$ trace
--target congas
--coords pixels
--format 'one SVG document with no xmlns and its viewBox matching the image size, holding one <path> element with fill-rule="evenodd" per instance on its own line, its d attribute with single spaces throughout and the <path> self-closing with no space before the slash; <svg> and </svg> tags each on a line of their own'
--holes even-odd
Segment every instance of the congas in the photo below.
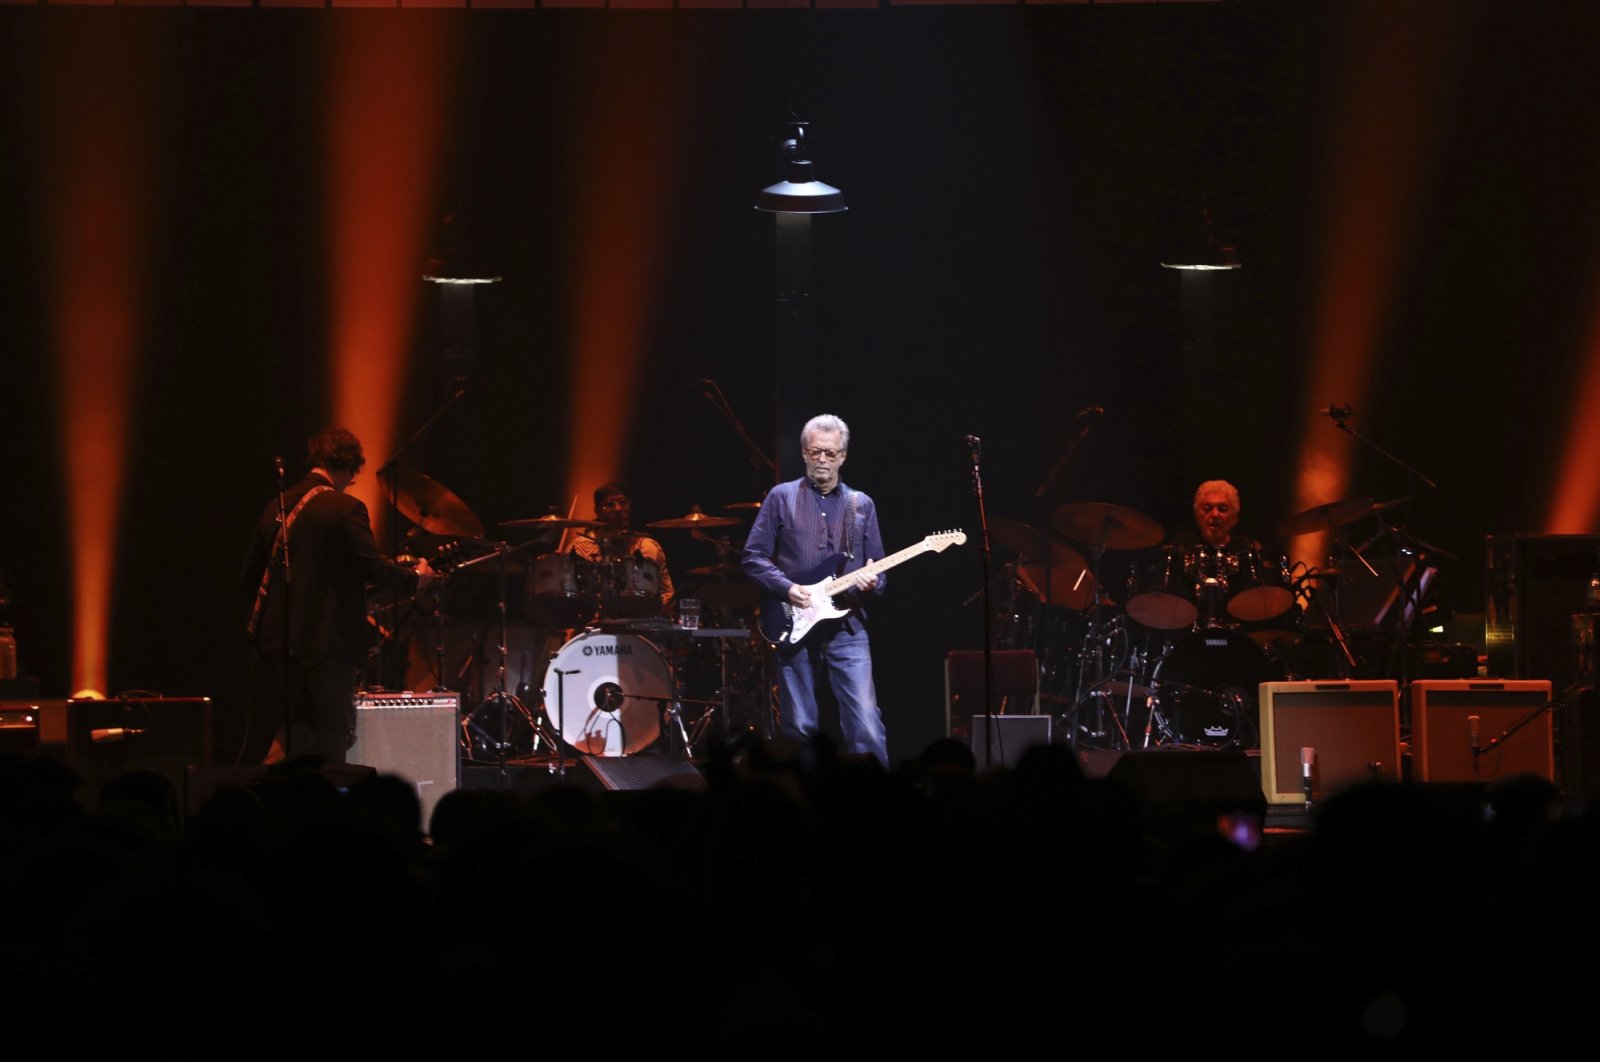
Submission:
<svg viewBox="0 0 1600 1062">
<path fill-rule="evenodd" d="M 1178 630 L 1191 626 L 1198 617 L 1194 591 L 1195 582 L 1183 551 L 1174 546 L 1162 546 L 1138 553 L 1131 563 L 1124 606 L 1129 617 L 1143 626 L 1158 630 Z"/>
<path fill-rule="evenodd" d="M 543 693 L 546 716 L 558 729 L 564 741 L 579 752 L 596 756 L 621 756 L 639 752 L 654 743 L 660 735 L 661 711 L 676 695 L 674 671 L 666 655 L 649 640 L 630 634 L 587 630 L 571 639 L 555 654 L 545 673 Z"/>
<path fill-rule="evenodd" d="M 1286 554 L 1268 549 L 1255 549 L 1236 555 L 1233 574 L 1230 579 L 1227 611 L 1233 618 L 1245 622 L 1264 622 L 1282 616 L 1294 605 L 1294 594 Z"/>
<path fill-rule="evenodd" d="M 1259 683 L 1286 680 L 1285 671 L 1256 642 L 1240 631 L 1221 628 L 1204 628 L 1187 634 L 1174 643 L 1153 669 L 1151 685 L 1156 691 L 1157 703 L 1180 743 L 1212 747 L 1246 749 L 1259 747 Z"/>
<path fill-rule="evenodd" d="M 527 616 L 534 622 L 561 629 L 576 627 L 591 619 L 599 604 L 594 588 L 593 566 L 574 552 L 540 554 L 530 565 L 527 578 Z"/>
</svg>

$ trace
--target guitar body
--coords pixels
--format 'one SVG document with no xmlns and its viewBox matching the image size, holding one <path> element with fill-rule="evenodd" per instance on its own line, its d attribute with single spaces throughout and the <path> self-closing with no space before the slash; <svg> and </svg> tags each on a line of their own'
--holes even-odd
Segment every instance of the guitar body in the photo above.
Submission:
<svg viewBox="0 0 1600 1062">
<path fill-rule="evenodd" d="M 762 634 L 773 645 L 797 645 L 815 625 L 826 620 L 847 617 L 852 610 L 837 606 L 829 589 L 833 581 L 831 573 L 837 569 L 838 558 L 835 557 L 795 581 L 810 591 L 812 604 L 803 610 L 795 606 L 785 598 L 764 594 L 758 616 Z"/>
<path fill-rule="evenodd" d="M 793 581 L 810 591 L 811 604 L 803 609 L 795 607 L 787 598 L 767 594 L 763 596 L 759 617 L 761 633 L 774 646 L 798 645 L 818 623 L 849 616 L 851 610 L 838 604 L 835 596 L 850 589 L 856 577 L 879 574 L 923 552 L 940 552 L 949 546 L 965 543 L 965 534 L 959 530 L 928 536 L 921 542 L 840 577 L 833 577 L 831 573 L 837 570 L 840 556 L 835 555 Z"/>
</svg>

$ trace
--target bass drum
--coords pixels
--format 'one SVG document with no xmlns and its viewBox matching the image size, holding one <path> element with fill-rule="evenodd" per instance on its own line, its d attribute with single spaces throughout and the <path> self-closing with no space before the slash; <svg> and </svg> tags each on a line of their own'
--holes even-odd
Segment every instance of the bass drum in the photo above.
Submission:
<svg viewBox="0 0 1600 1062">
<path fill-rule="evenodd" d="M 1245 633 L 1227 628 L 1210 628 L 1193 631 L 1174 643 L 1157 664 L 1151 676 L 1159 707 L 1178 743 L 1228 749 L 1259 749 L 1259 683 L 1286 680 L 1285 670 Z"/>
<path fill-rule="evenodd" d="M 664 653 L 648 640 L 634 635 L 587 630 L 568 641 L 553 658 L 545 673 L 543 693 L 546 714 L 565 742 L 579 752 L 595 756 L 618 756 L 636 754 L 654 743 L 660 735 L 661 711 L 676 695 L 673 669 Z"/>
</svg>

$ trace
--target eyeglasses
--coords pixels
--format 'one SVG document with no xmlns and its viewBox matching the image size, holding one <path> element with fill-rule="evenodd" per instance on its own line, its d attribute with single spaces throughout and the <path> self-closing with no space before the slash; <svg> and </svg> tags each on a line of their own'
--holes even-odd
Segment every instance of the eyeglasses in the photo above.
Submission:
<svg viewBox="0 0 1600 1062">
<path fill-rule="evenodd" d="M 820 460 L 822 459 L 833 460 L 843 455 L 845 451 L 841 450 L 814 448 L 804 450 L 804 455 L 812 460 Z"/>
</svg>

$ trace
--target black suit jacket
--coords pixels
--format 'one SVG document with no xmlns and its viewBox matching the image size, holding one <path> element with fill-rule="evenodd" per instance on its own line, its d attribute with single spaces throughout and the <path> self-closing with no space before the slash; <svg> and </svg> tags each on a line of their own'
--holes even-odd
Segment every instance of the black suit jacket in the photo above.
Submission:
<svg viewBox="0 0 1600 1062">
<path fill-rule="evenodd" d="M 372 641 L 367 616 L 367 588 L 406 593 L 414 592 L 419 578 L 412 570 L 386 560 L 377 547 L 364 502 L 330 489 L 312 498 L 294 519 L 289 534 L 290 581 L 286 582 L 281 564 L 271 564 L 267 597 L 254 634 L 257 647 L 267 658 L 278 659 L 286 648 L 309 667 L 334 661 L 360 666 Z M 278 524 L 278 501 L 274 497 L 265 508 L 253 534 L 241 579 L 249 589 L 252 609 L 261 578 L 270 561 Z M 321 475 L 311 474 L 285 492 L 284 505 L 290 513 L 312 487 L 332 485 Z"/>
</svg>

